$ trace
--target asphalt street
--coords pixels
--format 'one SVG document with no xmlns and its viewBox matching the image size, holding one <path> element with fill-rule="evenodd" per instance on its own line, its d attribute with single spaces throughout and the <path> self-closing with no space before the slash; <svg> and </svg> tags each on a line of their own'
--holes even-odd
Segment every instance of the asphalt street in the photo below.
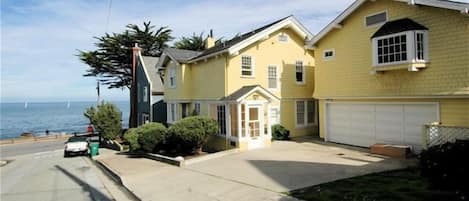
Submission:
<svg viewBox="0 0 469 201">
<path fill-rule="evenodd" d="M 0 148 L 0 159 L 4 160 L 5 159 L 16 156 L 28 154 L 37 153 L 48 151 L 63 149 L 65 141 L 66 140 L 55 140 L 53 141 L 45 141 L 39 142 L 41 141 L 30 143 L 17 144 L 7 145 L 1 145 Z"/>
</svg>

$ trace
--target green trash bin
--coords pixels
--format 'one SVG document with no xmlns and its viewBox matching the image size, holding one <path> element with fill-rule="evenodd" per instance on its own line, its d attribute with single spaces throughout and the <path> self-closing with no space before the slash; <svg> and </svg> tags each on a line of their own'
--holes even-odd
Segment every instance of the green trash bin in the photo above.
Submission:
<svg viewBox="0 0 469 201">
<path fill-rule="evenodd" d="M 99 143 L 90 143 L 90 156 L 93 157 L 99 154 Z"/>
</svg>

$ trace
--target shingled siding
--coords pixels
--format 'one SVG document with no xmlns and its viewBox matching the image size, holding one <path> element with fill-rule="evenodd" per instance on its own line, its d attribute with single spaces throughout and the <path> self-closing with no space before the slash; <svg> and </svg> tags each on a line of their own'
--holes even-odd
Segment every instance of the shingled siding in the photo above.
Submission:
<svg viewBox="0 0 469 201">
<path fill-rule="evenodd" d="M 315 52 L 316 62 L 315 76 L 316 80 L 314 96 L 322 98 L 339 97 L 366 97 L 399 96 L 469 95 L 469 45 L 469 17 L 455 11 L 432 7 L 422 6 L 412 6 L 402 2 L 383 0 L 378 0 L 374 2 L 370 1 L 365 3 L 345 20 L 341 29 L 335 29 L 318 42 Z M 416 72 L 410 72 L 405 69 L 388 71 L 374 75 L 369 72 L 373 70 L 372 61 L 371 36 L 378 30 L 380 26 L 368 28 L 364 26 L 364 17 L 377 12 L 388 11 L 389 21 L 407 17 L 429 29 L 429 62 L 426 69 Z M 331 48 L 335 48 L 335 57 L 329 61 L 325 61 L 322 57 L 323 51 Z"/>
<path fill-rule="evenodd" d="M 144 113 L 150 115 L 151 105 L 151 98 L 150 85 L 149 80 L 148 80 L 143 67 L 140 61 L 140 59 L 137 66 L 137 85 L 138 89 L 137 94 L 137 122 L 138 126 L 142 125 L 144 123 L 143 116 Z M 146 87 L 146 92 L 147 96 L 145 101 L 143 98 L 144 98 L 144 87 Z M 152 121 L 151 117 L 149 117 L 149 121 Z"/>
</svg>

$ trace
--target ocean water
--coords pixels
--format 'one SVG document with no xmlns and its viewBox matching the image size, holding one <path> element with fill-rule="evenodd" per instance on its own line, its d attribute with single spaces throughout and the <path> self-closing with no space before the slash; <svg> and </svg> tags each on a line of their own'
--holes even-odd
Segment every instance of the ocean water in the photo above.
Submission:
<svg viewBox="0 0 469 201">
<path fill-rule="evenodd" d="M 86 132 L 89 121 L 83 114 L 85 108 L 96 105 L 96 102 L 70 102 L 70 108 L 67 102 L 61 102 L 39 103 L 29 102 L 25 108 L 25 103 L 0 103 L 0 139 L 5 139 L 17 137 L 26 132 L 32 132 L 35 136 L 45 135 L 45 131 L 49 130 L 50 134 L 63 133 Z M 130 104 L 126 101 L 119 101 L 117 102 L 112 102 L 122 111 L 122 123 L 124 127 L 128 127 L 129 111 Z"/>
</svg>

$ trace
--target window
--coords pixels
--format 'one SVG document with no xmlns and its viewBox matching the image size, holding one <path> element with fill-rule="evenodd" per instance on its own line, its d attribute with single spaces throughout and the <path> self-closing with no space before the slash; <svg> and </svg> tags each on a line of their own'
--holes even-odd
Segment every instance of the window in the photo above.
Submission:
<svg viewBox="0 0 469 201">
<path fill-rule="evenodd" d="M 311 100 L 309 101 L 307 101 L 307 123 L 310 124 L 314 124 L 315 122 L 315 118 L 316 114 L 315 116 L 316 109 L 315 102 Z"/>
<path fill-rule="evenodd" d="M 387 13 L 386 11 L 371 15 L 365 17 L 365 23 L 366 27 L 368 27 L 378 25 L 386 22 L 387 20 Z"/>
<path fill-rule="evenodd" d="M 194 103 L 194 111 L 196 115 L 200 115 L 200 111 L 201 111 L 200 107 L 200 103 Z"/>
<path fill-rule="evenodd" d="M 323 53 L 323 59 L 326 61 L 332 59 L 335 55 L 335 51 L 334 49 L 330 49 L 328 50 L 324 50 Z"/>
<path fill-rule="evenodd" d="M 143 102 L 148 102 L 148 88 L 149 87 L 145 86 L 143 88 Z"/>
<path fill-rule="evenodd" d="M 303 127 L 309 125 L 316 124 L 316 110 L 317 112 L 316 106 L 316 102 L 313 100 L 298 100 L 295 105 L 296 117 L 296 126 L 299 127 Z"/>
<path fill-rule="evenodd" d="M 167 104 L 168 110 L 167 115 L 168 115 L 167 119 L 168 123 L 172 123 L 176 121 L 177 119 L 177 105 L 174 103 L 169 103 Z"/>
<path fill-rule="evenodd" d="M 268 88 L 271 89 L 277 89 L 278 85 L 277 71 L 277 67 L 275 66 L 268 66 Z"/>
<path fill-rule="evenodd" d="M 252 60 L 251 56 L 242 56 L 241 67 L 241 75 L 244 76 L 250 77 L 253 76 Z"/>
<path fill-rule="evenodd" d="M 149 114 L 145 113 L 144 114 L 143 112 L 142 117 L 143 124 L 149 123 L 150 122 L 149 117 L 150 117 Z"/>
<path fill-rule="evenodd" d="M 226 133 L 226 129 L 225 112 L 225 105 L 217 105 L 217 119 L 219 127 L 219 134 L 225 135 Z"/>
<path fill-rule="evenodd" d="M 305 102 L 303 101 L 297 101 L 296 104 L 296 121 L 297 125 L 304 125 L 305 119 Z"/>
<path fill-rule="evenodd" d="M 288 35 L 282 33 L 282 34 L 278 36 L 278 41 L 283 42 L 288 42 Z"/>
<path fill-rule="evenodd" d="M 303 84 L 304 82 L 304 70 L 303 61 L 296 61 L 296 82 L 300 84 Z"/>
<path fill-rule="evenodd" d="M 271 125 L 280 124 L 280 117 L 279 108 L 277 107 L 274 107 L 270 108 L 270 121 Z"/>
<path fill-rule="evenodd" d="M 175 68 L 170 68 L 169 71 L 169 87 L 173 88 L 176 87 L 176 73 Z"/>
<path fill-rule="evenodd" d="M 376 66 L 417 62 L 428 62 L 428 58 L 427 31 L 408 31 L 404 32 L 378 37 L 372 39 L 373 47 L 373 65 Z"/>
<path fill-rule="evenodd" d="M 189 103 L 183 103 L 181 104 L 182 108 L 182 118 L 184 118 L 188 116 L 189 116 Z"/>
</svg>

